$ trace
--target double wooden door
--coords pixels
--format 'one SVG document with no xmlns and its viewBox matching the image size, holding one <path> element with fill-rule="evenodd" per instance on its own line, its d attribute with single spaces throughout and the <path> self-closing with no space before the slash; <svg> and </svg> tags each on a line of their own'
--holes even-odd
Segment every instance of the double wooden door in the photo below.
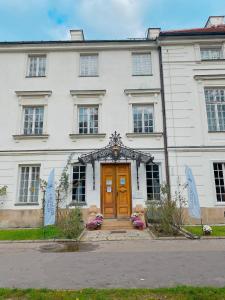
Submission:
<svg viewBox="0 0 225 300">
<path fill-rule="evenodd" d="M 105 218 L 122 218 L 129 217 L 131 213 L 131 194 L 130 171 L 130 164 L 102 164 L 101 175 L 101 204 L 102 212 Z"/>
</svg>

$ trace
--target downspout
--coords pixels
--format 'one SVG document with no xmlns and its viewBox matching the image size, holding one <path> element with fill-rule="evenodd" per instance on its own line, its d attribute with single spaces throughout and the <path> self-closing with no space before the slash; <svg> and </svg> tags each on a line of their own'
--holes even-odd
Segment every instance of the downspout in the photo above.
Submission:
<svg viewBox="0 0 225 300">
<path fill-rule="evenodd" d="M 159 59 L 160 75 L 161 96 L 162 104 L 162 108 L 163 126 L 163 134 L 164 146 L 165 164 L 166 182 L 166 183 L 168 187 L 168 192 L 169 196 L 171 195 L 170 176 L 169 164 L 168 147 L 167 125 L 166 118 L 166 113 L 165 98 L 164 81 L 163 68 L 162 59 L 162 55 L 161 46 L 158 46 Z"/>
</svg>

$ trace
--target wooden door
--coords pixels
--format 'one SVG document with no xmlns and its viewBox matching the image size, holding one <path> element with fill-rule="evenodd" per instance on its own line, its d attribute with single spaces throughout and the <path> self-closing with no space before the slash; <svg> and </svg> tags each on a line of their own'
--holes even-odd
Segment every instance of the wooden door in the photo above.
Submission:
<svg viewBox="0 0 225 300">
<path fill-rule="evenodd" d="M 105 218 L 115 218 L 129 217 L 131 212 L 131 197 L 130 174 L 130 164 L 103 164 L 102 169 L 101 184 L 102 212 Z"/>
</svg>

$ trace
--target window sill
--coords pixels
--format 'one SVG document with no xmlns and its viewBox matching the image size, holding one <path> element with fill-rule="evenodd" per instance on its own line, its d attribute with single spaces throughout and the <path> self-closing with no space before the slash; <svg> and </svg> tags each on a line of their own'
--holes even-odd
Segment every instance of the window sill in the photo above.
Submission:
<svg viewBox="0 0 225 300">
<path fill-rule="evenodd" d="M 224 207 L 225 209 L 225 202 L 216 202 L 215 206 L 218 207 Z"/>
<path fill-rule="evenodd" d="M 13 138 L 16 140 L 23 140 L 38 139 L 48 139 L 49 135 L 48 134 L 36 135 L 26 135 L 20 134 L 22 135 L 13 135 Z"/>
<path fill-rule="evenodd" d="M 161 132 L 153 132 L 151 133 L 126 133 L 126 136 L 129 138 L 138 137 L 136 138 L 149 137 L 159 137 L 163 136 L 163 133 Z"/>
<path fill-rule="evenodd" d="M 225 59 L 223 58 L 219 59 L 201 59 L 201 62 L 212 62 L 216 61 L 220 62 L 221 61 L 225 61 Z"/>
<path fill-rule="evenodd" d="M 99 138 L 101 139 L 106 137 L 106 134 L 104 133 L 100 134 L 100 133 L 96 134 L 69 134 L 69 137 L 74 140 L 77 139 L 86 139 Z"/>
<path fill-rule="evenodd" d="M 87 203 L 86 202 L 80 203 L 75 201 L 71 201 L 71 204 L 70 202 L 69 207 L 78 207 L 83 206 L 81 207 L 86 206 L 87 206 Z"/>
<path fill-rule="evenodd" d="M 26 76 L 26 78 L 46 78 L 48 76 L 45 75 L 43 76 Z"/>
<path fill-rule="evenodd" d="M 137 75 L 139 74 L 136 75 L 132 74 L 133 77 L 148 76 L 153 76 L 153 74 L 141 74 Z"/>
<path fill-rule="evenodd" d="M 79 75 L 80 78 L 93 77 L 99 77 L 99 75 L 85 75 L 87 76 L 83 75 Z"/>
<path fill-rule="evenodd" d="M 25 202 L 21 203 L 23 202 L 19 203 L 16 203 L 13 205 L 18 206 L 39 206 L 39 203 L 37 202 L 32 203 L 30 202 L 25 203 L 27 202 Z"/>
<path fill-rule="evenodd" d="M 225 130 L 221 131 L 208 131 L 208 133 L 225 133 Z"/>
</svg>

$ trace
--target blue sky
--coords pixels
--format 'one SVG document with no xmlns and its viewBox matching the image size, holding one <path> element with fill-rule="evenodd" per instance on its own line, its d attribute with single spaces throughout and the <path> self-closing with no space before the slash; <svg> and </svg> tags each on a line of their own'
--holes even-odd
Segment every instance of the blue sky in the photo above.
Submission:
<svg viewBox="0 0 225 300">
<path fill-rule="evenodd" d="M 69 38 L 69 29 L 83 28 L 86 39 L 115 39 L 133 37 L 144 37 L 147 27 L 160 27 L 163 29 L 171 29 L 197 27 L 202 27 L 205 23 L 209 15 L 225 15 L 225 0 L 122 0 L 0 0 L 0 41 L 37 40 L 63 40 Z"/>
</svg>

